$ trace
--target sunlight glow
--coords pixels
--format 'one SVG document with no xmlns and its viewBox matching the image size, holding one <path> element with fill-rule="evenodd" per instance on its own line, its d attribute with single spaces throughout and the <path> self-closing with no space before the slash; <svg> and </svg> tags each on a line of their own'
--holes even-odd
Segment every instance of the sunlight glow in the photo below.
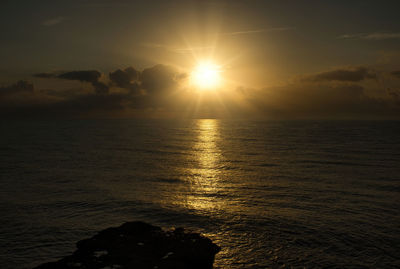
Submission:
<svg viewBox="0 0 400 269">
<path fill-rule="evenodd" d="M 198 132 L 197 140 L 194 146 L 195 152 L 198 153 L 194 156 L 198 164 L 198 166 L 192 170 L 193 176 L 191 182 L 192 189 L 189 196 L 187 198 L 187 203 L 189 207 L 199 210 L 212 210 L 221 205 L 213 198 L 215 193 L 219 191 L 221 187 L 219 184 L 219 177 L 220 171 L 219 166 L 222 161 L 222 155 L 218 143 L 220 138 L 219 129 L 219 124 L 218 120 L 212 119 L 199 119 L 196 123 L 196 129 Z"/>
<path fill-rule="evenodd" d="M 216 89 L 219 85 L 221 81 L 220 73 L 221 71 L 219 66 L 211 62 L 207 62 L 205 61 L 198 64 L 193 71 L 191 75 L 191 80 L 193 85 L 200 89 L 205 90 Z"/>
</svg>

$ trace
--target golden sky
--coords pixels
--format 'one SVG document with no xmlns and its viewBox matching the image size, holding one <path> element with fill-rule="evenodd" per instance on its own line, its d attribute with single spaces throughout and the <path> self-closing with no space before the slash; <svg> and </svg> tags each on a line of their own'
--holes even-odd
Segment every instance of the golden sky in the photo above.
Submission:
<svg viewBox="0 0 400 269">
<path fill-rule="evenodd" d="M 304 1 L 263 1 L 259 0 L 239 1 L 130 1 L 126 0 L 44 1 L 18 1 L 5 1 L 0 12 L 0 27 L 3 37 L 0 46 L 0 101 L 3 105 L 0 112 L 5 115 L 21 116 L 28 115 L 57 115 L 65 117 L 212 117 L 302 118 L 396 118 L 399 110 L 400 98 L 400 21 L 397 11 L 398 1 Z M 27 83 L 16 83 L 20 79 Z"/>
</svg>

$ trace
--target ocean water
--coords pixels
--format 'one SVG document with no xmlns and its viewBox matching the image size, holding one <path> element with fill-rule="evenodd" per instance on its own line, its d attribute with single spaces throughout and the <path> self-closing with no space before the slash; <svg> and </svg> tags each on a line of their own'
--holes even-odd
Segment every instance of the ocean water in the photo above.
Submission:
<svg viewBox="0 0 400 269">
<path fill-rule="evenodd" d="M 0 262 L 1 268 L 27 268 L 68 255 L 74 251 L 76 241 L 92 236 L 99 230 L 112 226 L 118 226 L 126 221 L 141 220 L 165 227 L 181 226 L 203 233 L 223 248 L 216 257 L 215 268 L 400 268 L 400 122 L 336 121 L 235 121 L 203 119 L 185 121 L 145 120 L 76 120 L 44 121 L 1 121 L 0 126 Z"/>
</svg>

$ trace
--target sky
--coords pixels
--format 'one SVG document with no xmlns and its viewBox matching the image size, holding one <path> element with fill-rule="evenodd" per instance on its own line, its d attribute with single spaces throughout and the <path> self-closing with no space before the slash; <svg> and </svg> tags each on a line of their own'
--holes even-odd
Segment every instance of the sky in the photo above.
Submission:
<svg viewBox="0 0 400 269">
<path fill-rule="evenodd" d="M 0 9 L 0 114 L 3 118 L 26 117 L 105 117 L 172 118 L 176 117 L 207 118 L 315 119 L 400 119 L 400 103 L 400 3 L 396 1 L 288 0 L 241 0 L 219 1 L 204 0 L 190 1 L 64 0 L 53 1 L 3 0 Z M 193 70 L 204 61 L 211 61 L 217 66 L 220 83 L 211 90 L 204 91 L 192 83 Z"/>
</svg>

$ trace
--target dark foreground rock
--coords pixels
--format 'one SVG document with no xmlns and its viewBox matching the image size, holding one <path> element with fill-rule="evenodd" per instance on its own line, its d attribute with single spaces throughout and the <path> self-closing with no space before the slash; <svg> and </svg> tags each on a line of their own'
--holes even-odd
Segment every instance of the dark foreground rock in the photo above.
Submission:
<svg viewBox="0 0 400 269">
<path fill-rule="evenodd" d="M 90 269 L 145 268 L 157 269 L 168 268 L 181 269 L 186 268 L 195 269 L 212 268 L 215 255 L 219 252 L 220 248 L 209 239 L 196 233 L 191 233 L 185 232 L 183 228 L 178 228 L 172 231 L 165 231 L 158 227 L 142 222 L 128 222 L 119 227 L 106 229 L 89 239 L 82 240 L 77 243 L 77 250 L 71 255 L 61 259 L 61 260 L 40 265 L 35 269 L 49 269 L 80 268 Z"/>
</svg>

